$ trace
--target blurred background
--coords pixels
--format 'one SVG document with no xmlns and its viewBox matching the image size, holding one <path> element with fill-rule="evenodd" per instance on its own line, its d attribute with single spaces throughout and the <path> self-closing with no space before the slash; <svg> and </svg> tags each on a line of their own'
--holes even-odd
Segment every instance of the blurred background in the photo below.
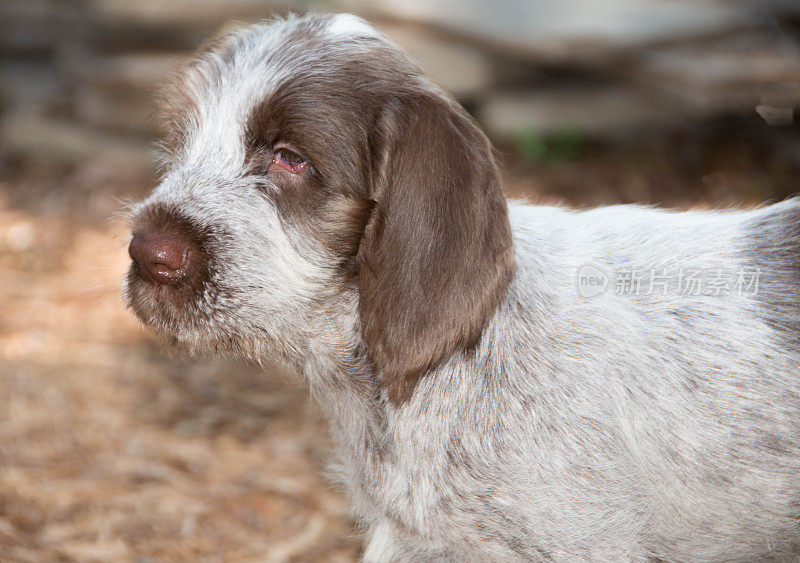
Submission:
<svg viewBox="0 0 800 563">
<path fill-rule="evenodd" d="M 319 413 L 293 375 L 241 363 L 174 359 L 123 310 L 119 286 L 127 265 L 127 228 L 119 212 L 125 202 L 143 197 L 157 182 L 152 147 L 160 126 L 149 117 L 153 91 L 202 43 L 218 32 L 289 11 L 351 11 L 363 16 L 413 54 L 434 79 L 457 96 L 497 144 L 508 195 L 581 206 L 641 202 L 684 208 L 759 204 L 799 192 L 800 159 L 800 2 L 757 0 L 341 0 L 325 2 L 230 0 L 0 0 L 0 561 L 355 561 L 359 545 L 342 496 L 324 478 L 329 443 Z"/>
</svg>

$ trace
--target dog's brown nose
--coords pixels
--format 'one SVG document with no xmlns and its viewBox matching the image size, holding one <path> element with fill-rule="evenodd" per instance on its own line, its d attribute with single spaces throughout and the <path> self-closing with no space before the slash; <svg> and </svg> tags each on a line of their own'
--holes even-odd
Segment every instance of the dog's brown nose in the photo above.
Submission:
<svg viewBox="0 0 800 563">
<path fill-rule="evenodd" d="M 180 237 L 169 234 L 157 234 L 135 233 L 129 245 L 129 255 L 138 265 L 143 278 L 159 284 L 174 284 L 182 278 L 190 257 L 190 245 Z"/>
</svg>

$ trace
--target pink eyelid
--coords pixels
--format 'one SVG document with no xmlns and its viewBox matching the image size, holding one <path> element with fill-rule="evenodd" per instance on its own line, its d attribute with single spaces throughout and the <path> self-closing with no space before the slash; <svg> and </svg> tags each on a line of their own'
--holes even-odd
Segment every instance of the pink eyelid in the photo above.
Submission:
<svg viewBox="0 0 800 563">
<path fill-rule="evenodd" d="M 281 157 L 279 152 L 276 152 L 273 158 L 272 163 L 284 169 L 293 174 L 297 174 L 301 172 L 307 164 L 307 162 L 302 162 L 294 164 L 289 162 L 285 160 Z"/>
</svg>

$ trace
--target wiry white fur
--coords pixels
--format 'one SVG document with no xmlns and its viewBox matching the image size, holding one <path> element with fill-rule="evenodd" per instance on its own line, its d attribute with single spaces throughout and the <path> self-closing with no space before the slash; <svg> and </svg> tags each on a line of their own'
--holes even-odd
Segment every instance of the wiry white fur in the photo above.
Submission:
<svg viewBox="0 0 800 563">
<path fill-rule="evenodd" d="M 785 560 L 800 540 L 797 503 L 800 496 L 800 366 L 797 350 L 788 349 L 757 313 L 752 297 L 617 296 L 612 292 L 588 300 L 577 293 L 575 275 L 581 264 L 593 263 L 619 269 L 646 269 L 667 264 L 730 269 L 748 266 L 734 256 L 746 242 L 745 225 L 774 208 L 748 212 L 676 213 L 638 207 L 612 207 L 583 212 L 515 204 L 510 207 L 518 266 L 508 297 L 486 331 L 476 358 L 457 358 L 423 379 L 408 405 L 388 413 L 388 443 L 392 443 L 395 459 L 383 467 L 382 510 L 399 516 L 412 538 L 393 532 L 407 554 L 427 554 L 433 545 L 453 560 L 641 560 L 652 555 L 664 560 L 747 561 L 769 555 Z M 391 542 L 388 522 L 380 523 L 371 549 L 383 554 Z M 690 318 L 676 319 L 667 312 L 670 307 L 684 307 Z M 784 211 L 800 211 L 800 201 L 783 204 Z M 784 443 L 786 451 L 769 449 L 769 441 Z"/>
<path fill-rule="evenodd" d="M 350 14 L 338 14 L 333 19 L 331 23 L 327 28 L 327 32 L 333 36 L 342 36 L 352 38 L 361 36 L 370 37 L 380 37 L 375 29 L 368 24 L 362 19 Z"/>
<path fill-rule="evenodd" d="M 145 205 L 168 204 L 219 237 L 213 241 L 211 282 L 195 304 L 204 320 L 178 331 L 176 337 L 196 346 L 222 337 L 247 342 L 251 356 L 283 359 L 302 371 L 330 421 L 337 452 L 337 470 L 367 531 L 366 561 L 594 560 L 749 561 L 766 557 L 789 559 L 800 541 L 800 355 L 765 319 L 754 296 L 615 295 L 613 291 L 588 299 L 578 295 L 576 273 L 586 263 L 616 271 L 672 267 L 734 270 L 748 265 L 752 225 L 768 213 L 800 218 L 800 203 L 795 201 L 753 211 L 676 213 L 635 206 L 605 208 L 582 212 L 514 203 L 509 210 L 518 265 L 511 286 L 473 354 L 459 354 L 421 379 L 410 400 L 396 408 L 383 400 L 365 359 L 359 357 L 360 331 L 355 290 L 334 295 L 329 255 L 296 226 L 284 224 L 270 201 L 244 177 L 244 121 L 251 108 L 292 73 L 290 66 L 264 67 L 264 54 L 279 45 L 297 19 L 238 32 L 232 60 L 215 76 L 202 64 L 189 80 L 201 110 L 183 153 Z M 331 19 L 330 36 L 364 35 L 366 24 L 347 15 Z"/>
</svg>

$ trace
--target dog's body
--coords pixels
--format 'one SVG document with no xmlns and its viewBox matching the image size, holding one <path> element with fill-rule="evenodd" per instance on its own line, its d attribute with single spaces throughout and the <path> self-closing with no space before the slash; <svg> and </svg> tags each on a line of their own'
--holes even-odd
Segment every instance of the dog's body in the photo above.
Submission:
<svg viewBox="0 0 800 563">
<path fill-rule="evenodd" d="M 457 105 L 424 79 L 398 51 L 361 21 L 347 16 L 291 19 L 234 33 L 187 70 L 171 109 L 176 124 L 169 169 L 162 184 L 137 211 L 127 298 L 142 321 L 187 347 L 283 360 L 302 372 L 331 422 L 341 476 L 368 534 L 366 560 L 742 560 L 790 558 L 800 544 L 800 206 L 796 200 L 752 211 L 675 213 L 633 206 L 575 212 L 553 207 L 513 204 L 507 214 L 487 143 Z M 683 272 L 703 272 L 705 286 L 687 286 Z M 758 276 L 747 288 L 736 285 L 743 275 Z M 608 285 L 583 287 L 583 275 Z"/>
<path fill-rule="evenodd" d="M 385 478 L 369 493 L 380 502 L 372 514 L 397 514 L 416 540 L 407 540 L 421 561 L 443 550 L 455 560 L 535 560 L 539 559 L 615 561 L 654 558 L 670 561 L 728 560 L 749 561 L 770 555 L 781 561 L 797 543 L 800 478 L 800 378 L 797 349 L 788 333 L 780 337 L 753 298 L 668 295 L 617 296 L 611 291 L 590 299 L 578 295 L 575 273 L 587 262 L 631 271 L 681 267 L 731 270 L 752 269 L 754 238 L 782 239 L 787 224 L 800 222 L 800 200 L 746 213 L 673 213 L 637 207 L 613 207 L 578 213 L 550 207 L 511 206 L 517 267 L 507 298 L 486 330 L 475 356 L 455 359 L 423 378 L 407 406 L 388 412 L 389 440 L 395 459 L 374 473 Z M 774 256 L 760 256 L 761 289 L 770 300 L 772 291 L 798 295 L 786 275 L 793 267 Z M 796 237 L 785 248 L 799 248 Z"/>
</svg>

